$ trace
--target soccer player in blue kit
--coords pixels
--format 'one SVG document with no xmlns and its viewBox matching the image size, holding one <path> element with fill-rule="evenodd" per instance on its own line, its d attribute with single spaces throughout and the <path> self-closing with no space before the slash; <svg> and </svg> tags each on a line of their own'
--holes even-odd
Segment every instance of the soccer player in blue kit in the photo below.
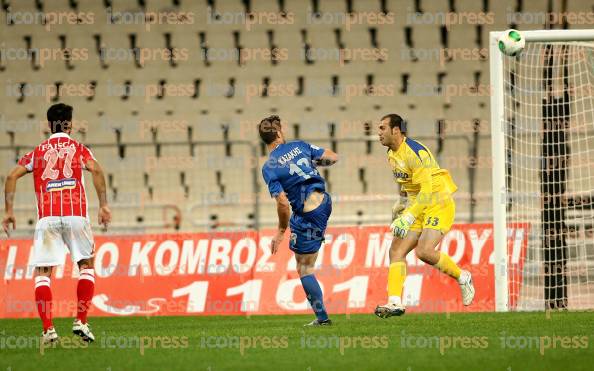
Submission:
<svg viewBox="0 0 594 371">
<path fill-rule="evenodd" d="M 330 196 L 325 190 L 325 181 L 317 171 L 316 166 L 330 166 L 338 161 L 338 155 L 330 150 L 321 148 L 302 141 L 285 142 L 279 116 L 271 116 L 262 120 L 259 125 L 259 135 L 266 145 L 269 153 L 269 159 L 262 167 L 262 174 L 272 197 L 276 199 L 279 222 L 277 232 L 271 244 L 271 253 L 275 254 L 283 240 L 286 229 L 290 225 L 291 233 L 289 247 L 295 254 L 297 269 L 307 298 L 317 318 L 305 326 L 327 326 L 332 324 L 324 307 L 322 291 L 314 274 L 314 267 L 319 250 L 323 241 L 328 220 L 332 210 L 332 201 Z"/>
</svg>

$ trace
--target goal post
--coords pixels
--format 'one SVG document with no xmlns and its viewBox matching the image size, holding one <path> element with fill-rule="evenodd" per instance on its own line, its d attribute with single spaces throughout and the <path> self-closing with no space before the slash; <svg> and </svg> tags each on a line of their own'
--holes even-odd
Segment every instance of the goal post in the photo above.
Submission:
<svg viewBox="0 0 594 371">
<path fill-rule="evenodd" d="M 541 30 L 537 31 L 520 31 L 527 43 L 523 51 L 518 57 L 506 56 L 498 50 L 497 39 L 502 32 L 490 32 L 491 131 L 493 164 L 492 172 L 495 299 L 495 311 L 562 309 L 594 309 L 594 254 L 593 204 L 594 194 L 594 30 Z"/>
</svg>

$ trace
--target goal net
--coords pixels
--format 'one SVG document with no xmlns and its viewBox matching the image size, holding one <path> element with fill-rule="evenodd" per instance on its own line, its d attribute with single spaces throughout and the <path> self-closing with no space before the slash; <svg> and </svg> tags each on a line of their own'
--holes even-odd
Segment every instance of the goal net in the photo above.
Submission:
<svg viewBox="0 0 594 371">
<path fill-rule="evenodd" d="M 523 33 L 527 41 L 521 56 L 509 57 L 491 49 L 492 57 L 499 60 L 491 61 L 493 91 L 492 104 L 494 160 L 493 178 L 497 177 L 497 185 L 494 184 L 494 216 L 496 247 L 500 252 L 496 267 L 496 294 L 498 310 L 594 309 L 594 43 L 594 32 L 585 30 L 573 31 L 529 31 Z"/>
</svg>

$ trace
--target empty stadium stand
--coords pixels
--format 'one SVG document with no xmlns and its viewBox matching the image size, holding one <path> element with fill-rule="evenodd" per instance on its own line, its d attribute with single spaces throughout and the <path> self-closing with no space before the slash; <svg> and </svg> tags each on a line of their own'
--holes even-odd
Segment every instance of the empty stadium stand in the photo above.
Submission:
<svg viewBox="0 0 594 371">
<path fill-rule="evenodd" d="M 239 229 L 276 226 L 276 213 L 259 171 L 266 157 L 256 129 L 259 120 L 273 113 L 282 116 L 288 138 L 302 139 L 335 149 L 342 157 L 336 166 L 321 170 L 337 203 L 330 224 L 387 224 L 396 192 L 383 147 L 377 142 L 375 126 L 383 114 L 397 112 L 407 120 L 409 135 L 428 145 L 444 167 L 449 169 L 459 187 L 457 221 L 484 221 L 490 219 L 491 185 L 487 43 L 489 31 L 514 27 L 515 12 L 532 12 L 534 21 L 515 25 L 521 29 L 545 28 L 536 15 L 548 11 L 592 11 L 591 0 L 569 0 L 562 5 L 544 0 L 395 0 L 359 1 L 337 0 L 171 0 L 2 0 L 0 14 L 0 147 L 2 179 L 18 158 L 48 135 L 44 114 L 51 103 L 63 102 L 74 106 L 74 137 L 86 143 L 106 170 L 116 232 Z M 35 219 L 31 179 L 26 178 L 18 183 L 17 212 L 20 233 L 31 233 Z M 470 12 L 492 14 L 482 22 L 459 19 L 447 25 L 443 21 L 448 13 L 459 14 Z M 87 181 L 93 219 L 97 204 L 91 184 Z"/>
</svg>

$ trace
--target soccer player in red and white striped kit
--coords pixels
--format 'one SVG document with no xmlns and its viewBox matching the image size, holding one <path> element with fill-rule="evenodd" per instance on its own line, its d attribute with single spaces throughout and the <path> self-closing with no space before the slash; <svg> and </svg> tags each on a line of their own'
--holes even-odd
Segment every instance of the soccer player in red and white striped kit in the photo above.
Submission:
<svg viewBox="0 0 594 371">
<path fill-rule="evenodd" d="M 107 203 L 105 179 L 103 171 L 89 149 L 69 136 L 72 129 L 72 107 L 61 103 L 50 106 L 47 112 L 47 119 L 52 135 L 21 158 L 6 178 L 5 189 L 5 216 L 2 223 L 5 232 L 10 236 L 10 226 L 14 231 L 16 224 L 13 208 L 17 180 L 28 173 L 33 173 L 37 205 L 38 219 L 35 230 L 33 249 L 33 264 L 35 268 L 35 299 L 38 311 L 43 324 L 42 342 L 47 343 L 57 340 L 58 336 L 52 322 L 52 306 L 51 277 L 53 268 L 64 262 L 65 246 L 69 249 L 73 263 L 77 263 L 80 274 L 77 287 L 77 315 L 73 325 L 73 333 L 90 342 L 95 340 L 87 322 L 87 312 L 92 301 L 95 277 L 94 272 L 94 244 L 88 212 L 88 206 L 84 184 L 83 170 L 89 171 L 92 175 L 94 184 L 99 200 L 99 223 L 106 227 L 111 219 L 111 212 Z"/>
</svg>

